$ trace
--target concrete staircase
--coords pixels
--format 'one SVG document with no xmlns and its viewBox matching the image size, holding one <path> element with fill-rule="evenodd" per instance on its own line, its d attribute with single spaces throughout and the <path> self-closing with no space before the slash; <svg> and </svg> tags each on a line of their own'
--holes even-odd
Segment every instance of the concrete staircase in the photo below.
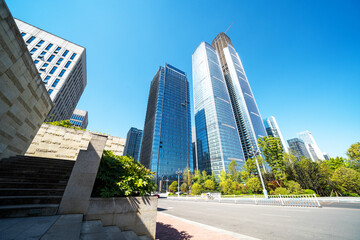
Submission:
<svg viewBox="0 0 360 240">
<path fill-rule="evenodd" d="M 114 226 L 109 226 L 103 227 L 102 222 L 99 220 L 95 220 L 91 221 L 84 221 L 82 224 L 81 230 L 80 237 L 81 240 L 94 240 L 98 239 L 119 240 L 150 240 L 152 239 L 146 236 L 138 236 L 132 231 L 121 231 L 118 227 Z"/>
<path fill-rule="evenodd" d="M 0 217 L 15 217 L 38 216 L 48 216 L 56 214 L 67 183 L 74 165 L 75 161 L 24 156 L 23 155 L 0 160 Z"/>
</svg>

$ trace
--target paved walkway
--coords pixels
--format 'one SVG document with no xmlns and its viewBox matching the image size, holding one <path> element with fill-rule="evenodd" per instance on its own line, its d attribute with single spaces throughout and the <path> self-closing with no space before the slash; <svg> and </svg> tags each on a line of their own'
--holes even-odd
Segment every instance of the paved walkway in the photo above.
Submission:
<svg viewBox="0 0 360 240">
<path fill-rule="evenodd" d="M 260 240 L 255 238 L 231 232 L 213 227 L 181 218 L 164 213 L 158 212 L 157 216 L 156 235 L 156 239 L 163 240 L 240 240 L 238 239 L 247 240 Z"/>
</svg>

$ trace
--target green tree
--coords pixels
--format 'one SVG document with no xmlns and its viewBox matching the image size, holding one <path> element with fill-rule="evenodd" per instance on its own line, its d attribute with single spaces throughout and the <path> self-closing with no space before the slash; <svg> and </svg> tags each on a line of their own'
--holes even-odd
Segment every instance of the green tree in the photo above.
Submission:
<svg viewBox="0 0 360 240">
<path fill-rule="evenodd" d="M 155 190 L 155 184 L 153 180 L 153 173 L 131 157 L 114 155 L 114 153 L 110 151 L 104 151 L 102 156 L 93 190 L 93 196 L 108 197 L 138 196 L 143 196 L 150 193 Z"/>
<path fill-rule="evenodd" d="M 246 180 L 251 177 L 255 176 L 257 173 L 257 167 L 254 159 L 250 158 L 248 158 L 243 167 L 245 169 L 239 174 L 241 174 L 241 178 L 244 180 Z"/>
<path fill-rule="evenodd" d="M 202 186 L 198 183 L 194 183 L 192 186 L 192 190 L 191 188 L 192 194 L 197 195 L 201 194 L 202 190 Z"/>
<path fill-rule="evenodd" d="M 334 158 L 330 158 L 329 160 L 325 160 L 324 162 L 331 170 L 335 170 L 341 167 L 345 167 L 346 163 L 346 160 L 341 157 L 338 157 Z"/>
<path fill-rule="evenodd" d="M 172 192 L 173 193 L 178 191 L 178 182 L 177 181 L 173 181 L 169 187 L 169 192 Z"/>
<path fill-rule="evenodd" d="M 349 158 L 349 167 L 360 172 L 360 142 L 359 142 L 352 144 L 348 150 L 347 149 L 347 153 L 346 153 Z"/>
<path fill-rule="evenodd" d="M 334 182 L 336 186 L 342 193 L 347 193 L 345 192 L 360 194 L 360 173 L 354 170 L 349 168 L 342 167 L 335 170 L 335 171 L 332 177 L 332 181 Z"/>
<path fill-rule="evenodd" d="M 262 186 L 261 188 L 261 183 L 258 177 L 252 177 L 247 180 L 246 185 L 251 192 L 256 193 L 261 192 Z"/>
<path fill-rule="evenodd" d="M 211 191 L 215 190 L 215 186 L 216 187 L 214 182 L 212 181 L 214 180 L 209 179 L 205 181 L 204 185 L 204 189 L 207 190 Z"/>
<path fill-rule="evenodd" d="M 236 186 L 235 182 L 231 181 L 231 179 L 227 178 L 227 179 L 221 182 L 220 183 L 220 187 L 222 192 L 226 195 L 228 195 L 233 194 L 234 190 L 235 192 Z"/>
<path fill-rule="evenodd" d="M 228 167 L 230 179 L 234 182 L 236 182 L 240 183 L 241 179 L 241 175 L 238 173 L 237 169 L 238 163 L 237 165 L 236 161 L 232 160 L 229 165 Z"/>
<path fill-rule="evenodd" d="M 193 182 L 196 183 L 200 184 L 201 185 L 203 184 L 203 180 L 200 170 L 195 170 L 193 177 Z"/>
<path fill-rule="evenodd" d="M 262 153 L 265 157 L 265 161 L 268 163 L 272 170 L 276 179 L 278 186 L 281 186 L 281 182 L 285 180 L 286 178 L 285 170 L 285 166 L 283 152 L 284 152 L 280 141 L 279 138 L 273 137 L 268 137 L 264 136 L 266 137 L 260 138 L 258 139 L 258 143 Z"/>
<path fill-rule="evenodd" d="M 186 193 L 187 193 L 189 189 L 187 183 L 183 182 L 185 183 L 181 184 L 180 188 L 181 192 Z"/>
<path fill-rule="evenodd" d="M 85 131 L 85 129 L 75 126 L 69 122 L 71 121 L 69 120 L 61 120 L 61 121 L 45 122 L 45 124 L 48 124 L 62 127 L 71 128 L 73 129 Z"/>
<path fill-rule="evenodd" d="M 190 169 L 187 166 L 184 170 L 182 176 L 183 174 L 183 179 L 184 183 L 186 183 L 188 187 L 188 188 L 192 188 L 191 187 L 192 178 Z"/>
</svg>

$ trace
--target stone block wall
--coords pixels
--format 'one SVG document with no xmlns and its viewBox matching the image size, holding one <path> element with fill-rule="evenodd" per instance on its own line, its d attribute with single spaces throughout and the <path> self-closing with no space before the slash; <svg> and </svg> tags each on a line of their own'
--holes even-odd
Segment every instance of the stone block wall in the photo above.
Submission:
<svg viewBox="0 0 360 240">
<path fill-rule="evenodd" d="M 23 155 L 28 148 L 37 132 L 51 108 L 53 104 L 46 90 L 29 52 L 10 12 L 4 1 L 0 0 L 0 159 L 16 155 Z"/>
<path fill-rule="evenodd" d="M 100 134 L 95 134 L 85 131 L 68 128 L 46 124 L 43 124 L 39 130 L 33 141 L 28 149 L 24 155 L 51 158 L 65 159 L 70 160 L 76 160 L 78 156 L 80 150 L 86 150 L 93 135 L 98 135 Z M 125 139 L 117 137 L 109 136 L 104 136 L 108 138 L 106 142 L 105 150 L 113 151 L 117 155 L 122 155 L 124 149 Z"/>
</svg>

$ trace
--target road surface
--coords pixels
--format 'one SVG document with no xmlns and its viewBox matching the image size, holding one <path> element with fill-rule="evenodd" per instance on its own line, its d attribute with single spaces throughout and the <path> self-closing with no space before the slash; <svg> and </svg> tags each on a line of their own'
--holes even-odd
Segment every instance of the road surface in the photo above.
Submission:
<svg viewBox="0 0 360 240">
<path fill-rule="evenodd" d="M 360 239 L 360 209 L 342 208 L 306 208 L 292 207 L 268 206 L 245 204 L 220 203 L 210 202 L 201 202 L 170 200 L 163 198 L 159 198 L 158 207 L 158 211 L 199 223 L 214 227 L 248 236 L 265 240 L 282 240 L 325 239 L 346 239 L 351 240 Z"/>
</svg>

